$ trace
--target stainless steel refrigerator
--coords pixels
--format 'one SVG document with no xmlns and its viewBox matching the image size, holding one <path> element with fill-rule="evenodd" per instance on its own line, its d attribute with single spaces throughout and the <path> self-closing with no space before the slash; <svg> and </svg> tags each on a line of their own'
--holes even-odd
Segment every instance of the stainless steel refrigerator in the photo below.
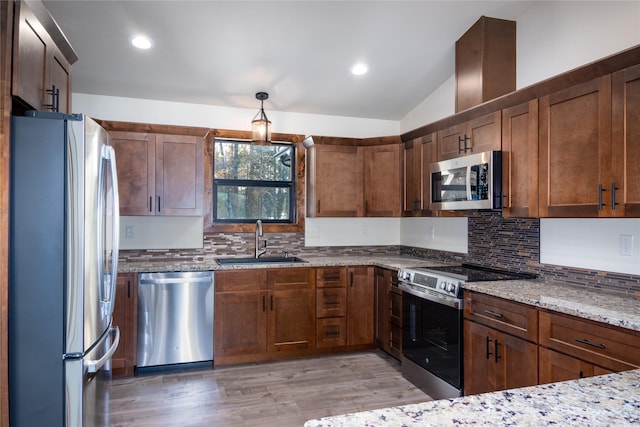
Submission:
<svg viewBox="0 0 640 427">
<path fill-rule="evenodd" d="M 111 379 L 111 358 L 119 343 L 119 330 L 111 325 L 117 275 L 119 212 L 115 155 L 108 143 L 107 133 L 94 121 L 82 115 L 66 115 L 58 113 L 28 112 L 26 116 L 11 117 L 9 301 L 9 418 L 11 426 L 109 426 L 109 390 Z"/>
</svg>

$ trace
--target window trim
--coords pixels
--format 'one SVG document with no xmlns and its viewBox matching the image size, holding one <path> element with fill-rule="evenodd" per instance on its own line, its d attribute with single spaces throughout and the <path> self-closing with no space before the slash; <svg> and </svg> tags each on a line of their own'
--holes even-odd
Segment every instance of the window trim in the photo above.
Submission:
<svg viewBox="0 0 640 427">
<path fill-rule="evenodd" d="M 204 228 L 205 234 L 214 232 L 243 233 L 255 232 L 255 223 L 239 223 L 215 222 L 213 215 L 213 183 L 214 139 L 228 139 L 251 140 L 251 131 L 243 131 L 219 129 L 211 129 L 206 138 L 205 145 L 205 175 Z M 293 173 L 293 177 L 295 196 L 295 223 L 266 223 L 262 226 L 265 232 L 304 232 L 306 197 L 305 191 L 306 185 L 306 152 L 301 143 L 305 139 L 306 135 L 294 134 L 272 133 L 272 139 L 276 141 L 295 145 L 295 158 Z"/>
</svg>

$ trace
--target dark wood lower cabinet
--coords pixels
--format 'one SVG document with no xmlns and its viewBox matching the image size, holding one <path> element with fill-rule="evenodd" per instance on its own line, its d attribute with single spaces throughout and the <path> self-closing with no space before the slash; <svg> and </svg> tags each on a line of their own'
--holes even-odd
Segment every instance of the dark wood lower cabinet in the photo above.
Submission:
<svg viewBox="0 0 640 427">
<path fill-rule="evenodd" d="M 539 351 L 540 366 L 539 373 L 539 383 L 542 384 L 561 381 L 571 380 L 610 373 L 614 372 L 568 355 L 563 354 L 540 346 Z"/>
<path fill-rule="evenodd" d="M 373 267 L 349 267 L 347 270 L 347 345 L 353 345 L 374 344 L 374 297 L 373 274 Z"/>
<path fill-rule="evenodd" d="M 464 368 L 464 391 L 466 395 L 502 390 L 538 384 L 538 345 L 498 331 L 489 327 L 465 320 L 464 325 L 464 337 L 463 341 L 465 345 Z"/>
<path fill-rule="evenodd" d="M 376 314 L 375 329 L 375 341 L 379 348 L 385 351 L 398 360 L 402 360 L 402 291 L 393 285 L 394 279 L 396 272 L 391 270 L 380 268 L 376 268 L 374 274 L 375 296 L 375 310 Z"/>
<path fill-rule="evenodd" d="M 133 375 L 136 363 L 137 333 L 137 274 L 133 273 L 118 274 L 116 289 L 116 293 L 115 306 L 113 316 L 113 326 L 117 326 L 120 331 L 120 342 L 117 349 L 112 358 L 112 369 L 114 375 L 123 375 L 128 376 Z"/>
<path fill-rule="evenodd" d="M 315 349 L 316 332 L 315 327 L 315 289 L 314 270 L 310 268 L 284 268 L 282 269 L 260 269 L 236 271 L 220 271 L 215 273 L 214 346 L 214 364 L 238 363 L 276 358 L 283 356 L 309 353 Z"/>
</svg>

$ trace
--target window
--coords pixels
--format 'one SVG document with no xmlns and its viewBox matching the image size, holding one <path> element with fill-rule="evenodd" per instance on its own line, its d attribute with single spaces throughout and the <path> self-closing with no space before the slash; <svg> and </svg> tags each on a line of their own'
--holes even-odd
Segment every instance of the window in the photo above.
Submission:
<svg viewBox="0 0 640 427">
<path fill-rule="evenodd" d="M 264 222 L 281 223 L 295 223 L 295 198 L 293 166 L 295 157 L 293 145 L 273 143 L 267 146 L 258 146 L 246 141 L 215 139 L 214 144 L 213 198 L 214 222 L 249 223 L 259 219 Z"/>
</svg>

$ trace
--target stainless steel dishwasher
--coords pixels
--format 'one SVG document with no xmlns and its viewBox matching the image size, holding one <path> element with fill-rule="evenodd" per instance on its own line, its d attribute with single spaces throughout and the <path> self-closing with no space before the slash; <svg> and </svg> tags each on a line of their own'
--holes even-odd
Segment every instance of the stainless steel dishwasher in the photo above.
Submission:
<svg viewBox="0 0 640 427">
<path fill-rule="evenodd" d="M 213 323 L 214 293 L 212 272 L 167 272 L 165 273 L 140 273 L 138 279 L 138 324 L 137 347 L 137 368 L 213 361 Z"/>
</svg>

